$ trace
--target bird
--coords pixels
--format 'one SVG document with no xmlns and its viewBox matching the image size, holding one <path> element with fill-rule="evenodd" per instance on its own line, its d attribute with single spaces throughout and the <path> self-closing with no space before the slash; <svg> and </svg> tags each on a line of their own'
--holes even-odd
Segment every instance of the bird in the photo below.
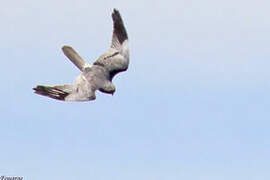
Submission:
<svg viewBox="0 0 270 180">
<path fill-rule="evenodd" d="M 81 72 L 79 76 L 75 80 L 73 84 L 56 85 L 54 86 L 38 85 L 33 88 L 34 93 L 54 99 L 62 101 L 76 101 L 80 102 L 85 101 L 92 101 L 96 99 L 95 91 L 98 91 L 109 94 L 113 95 L 116 90 L 116 88 L 112 81 L 116 74 L 123 72 L 127 70 L 129 65 L 129 57 L 128 36 L 121 16 L 119 11 L 114 8 L 112 13 L 113 27 L 113 31 L 111 43 L 110 47 L 91 65 L 86 62 L 72 47 L 66 45 L 62 47 L 62 50 L 65 55 Z"/>
</svg>

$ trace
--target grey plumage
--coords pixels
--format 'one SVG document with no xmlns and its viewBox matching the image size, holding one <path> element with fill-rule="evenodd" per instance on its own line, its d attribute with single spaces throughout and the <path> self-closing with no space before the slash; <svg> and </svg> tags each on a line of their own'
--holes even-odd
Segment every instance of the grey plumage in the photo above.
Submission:
<svg viewBox="0 0 270 180">
<path fill-rule="evenodd" d="M 80 69 L 81 73 L 76 79 L 73 84 L 62 85 L 52 86 L 47 86 L 39 85 L 34 88 L 35 93 L 41 95 L 49 97 L 55 99 L 65 101 L 88 101 L 96 99 L 95 91 L 98 90 L 104 93 L 113 94 L 115 91 L 115 87 L 112 80 L 115 75 L 128 69 L 129 60 L 128 36 L 125 28 L 120 14 L 118 10 L 114 9 L 112 14 L 113 24 L 113 32 L 111 45 L 109 49 L 103 54 L 91 65 L 90 65 L 80 57 L 78 53 L 70 46 L 64 46 L 62 49 L 64 53 L 68 58 L 76 67 Z"/>
<path fill-rule="evenodd" d="M 68 57 L 70 61 L 82 71 L 85 69 L 83 68 L 90 66 L 87 62 L 83 60 L 77 52 L 71 47 L 67 46 L 63 46 L 62 49 L 63 53 Z"/>
</svg>

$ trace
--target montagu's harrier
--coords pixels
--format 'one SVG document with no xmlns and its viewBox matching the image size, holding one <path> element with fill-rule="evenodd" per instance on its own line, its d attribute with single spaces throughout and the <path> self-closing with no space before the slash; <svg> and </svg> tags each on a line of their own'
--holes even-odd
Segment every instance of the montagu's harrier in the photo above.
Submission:
<svg viewBox="0 0 270 180">
<path fill-rule="evenodd" d="M 52 86 L 47 86 L 39 85 L 34 88 L 35 93 L 41 95 L 49 97 L 55 99 L 65 101 L 90 101 L 96 99 L 95 91 L 98 90 L 104 93 L 113 94 L 115 91 L 115 87 L 112 80 L 115 75 L 128 69 L 129 60 L 128 36 L 126 31 L 120 14 L 118 10 L 114 9 L 112 14 L 113 24 L 113 33 L 111 45 L 109 49 L 103 54 L 91 65 L 90 65 L 80 57 L 72 47 L 68 46 L 64 46 L 62 49 L 64 53 L 74 65 L 81 70 L 81 74 L 78 76 L 73 84 L 69 84 Z"/>
</svg>

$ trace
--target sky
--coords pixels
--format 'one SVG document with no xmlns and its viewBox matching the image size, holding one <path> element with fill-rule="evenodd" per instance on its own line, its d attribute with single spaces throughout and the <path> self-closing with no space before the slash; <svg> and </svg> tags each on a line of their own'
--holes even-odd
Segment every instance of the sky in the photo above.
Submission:
<svg viewBox="0 0 270 180">
<path fill-rule="evenodd" d="M 223 1 L 205 0 L 201 1 L 189 0 L 166 0 L 129 1 L 53 0 L 10 0 L 0 4 L 0 65 L 1 69 L 0 136 L 0 176 L 22 176 L 26 180 L 64 179 L 69 180 L 87 179 L 104 180 L 177 180 L 181 179 L 190 180 L 266 180 L 270 179 L 270 120 L 270 82 L 269 60 L 270 56 L 269 44 L 270 40 L 270 2 L 265 0 L 231 0 Z M 129 36 L 130 64 L 128 71 L 117 75 L 113 81 L 116 87 L 114 97 L 98 92 L 96 101 L 79 103 L 58 101 L 33 94 L 32 88 L 38 84 L 53 85 L 73 82 L 80 72 L 61 52 L 62 45 L 70 45 L 85 59 L 91 63 L 109 47 L 112 33 L 111 11 L 116 7 L 121 13 Z"/>
</svg>

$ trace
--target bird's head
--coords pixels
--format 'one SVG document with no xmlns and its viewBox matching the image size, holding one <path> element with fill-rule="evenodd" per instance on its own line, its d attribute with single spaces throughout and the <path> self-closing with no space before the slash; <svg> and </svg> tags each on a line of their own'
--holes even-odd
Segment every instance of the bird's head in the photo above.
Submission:
<svg viewBox="0 0 270 180">
<path fill-rule="evenodd" d="M 116 90 L 115 86 L 111 83 L 109 84 L 111 85 L 106 86 L 103 88 L 99 89 L 101 92 L 113 95 Z"/>
<path fill-rule="evenodd" d="M 113 88 L 112 88 L 107 92 L 112 95 L 113 95 L 116 89 L 115 88 L 114 86 Z"/>
</svg>

